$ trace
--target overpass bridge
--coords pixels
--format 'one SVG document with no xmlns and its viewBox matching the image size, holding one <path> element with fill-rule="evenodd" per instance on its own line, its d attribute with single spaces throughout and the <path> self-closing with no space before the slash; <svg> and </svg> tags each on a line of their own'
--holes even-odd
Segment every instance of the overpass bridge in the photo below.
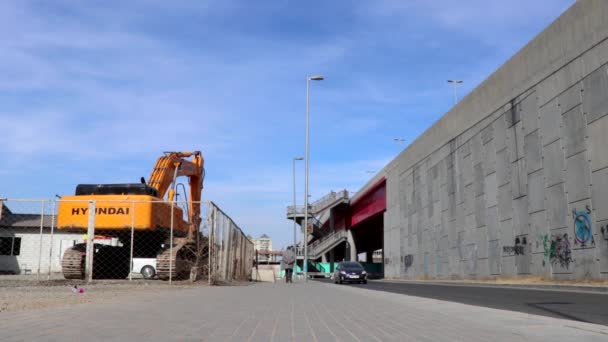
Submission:
<svg viewBox="0 0 608 342">
<path fill-rule="evenodd" d="M 538 276 L 560 279 L 608 279 L 608 133 L 608 0 L 579 0 L 405 149 L 341 207 L 330 211 L 327 222 L 318 218 L 309 244 L 330 235 L 322 246 L 335 245 L 332 253 L 335 260 L 351 258 L 358 253 L 382 248 L 384 273 L 387 277 L 413 279 L 420 277 L 458 279 L 473 278 Z M 346 230 L 346 242 L 328 233 Z"/>
<path fill-rule="evenodd" d="M 381 250 L 383 242 L 383 214 L 386 209 L 386 180 L 382 177 L 372 187 L 352 198 L 348 196 L 348 191 L 332 192 L 311 204 L 309 211 L 310 215 L 312 232 L 309 236 L 308 257 L 311 262 L 309 269 L 317 271 L 316 263 L 329 263 L 329 272 L 333 271 L 333 263 L 340 261 L 357 260 L 357 255 L 365 253 L 365 260 L 372 263 L 374 251 Z M 292 205 L 287 210 L 287 218 L 295 220 L 301 227 L 304 216 L 303 207 L 294 209 Z M 303 259 L 303 248 L 299 246 L 297 254 L 299 259 Z"/>
</svg>

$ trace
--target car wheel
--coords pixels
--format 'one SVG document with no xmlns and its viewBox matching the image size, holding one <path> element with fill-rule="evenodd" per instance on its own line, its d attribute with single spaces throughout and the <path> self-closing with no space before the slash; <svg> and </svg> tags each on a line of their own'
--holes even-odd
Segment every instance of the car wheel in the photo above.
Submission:
<svg viewBox="0 0 608 342">
<path fill-rule="evenodd" d="M 367 284 L 367 280 L 363 280 L 365 281 L 362 281 L 363 284 Z"/>
<path fill-rule="evenodd" d="M 145 280 L 146 279 L 150 279 L 154 277 L 155 275 L 155 270 L 152 266 L 148 265 L 146 265 L 141 269 L 141 273 Z"/>
<path fill-rule="evenodd" d="M 343 284 L 343 280 L 342 277 L 339 277 L 339 284 Z"/>
</svg>

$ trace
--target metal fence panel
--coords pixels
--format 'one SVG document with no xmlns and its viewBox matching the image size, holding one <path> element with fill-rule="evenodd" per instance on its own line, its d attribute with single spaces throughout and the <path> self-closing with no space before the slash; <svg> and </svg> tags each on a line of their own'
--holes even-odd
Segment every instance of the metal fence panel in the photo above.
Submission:
<svg viewBox="0 0 608 342">
<path fill-rule="evenodd" d="M 209 228 L 211 229 L 210 236 L 210 273 L 209 282 L 215 284 L 246 280 L 250 279 L 253 265 L 254 255 L 254 243 L 246 236 L 238 225 L 214 203 L 210 201 L 209 206 Z"/>
</svg>

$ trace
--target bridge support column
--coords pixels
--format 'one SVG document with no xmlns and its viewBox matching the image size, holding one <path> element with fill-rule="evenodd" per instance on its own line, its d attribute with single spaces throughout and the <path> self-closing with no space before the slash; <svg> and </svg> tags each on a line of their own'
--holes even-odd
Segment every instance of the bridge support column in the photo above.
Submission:
<svg viewBox="0 0 608 342">
<path fill-rule="evenodd" d="M 326 263 L 327 263 L 327 260 L 326 253 L 323 253 L 321 258 L 321 262 Z"/>
<path fill-rule="evenodd" d="M 328 254 L 329 254 L 329 260 L 330 268 L 329 266 L 330 273 L 333 273 L 334 271 L 334 249 L 331 249 Z"/>
<path fill-rule="evenodd" d="M 345 259 L 348 261 L 356 261 L 357 257 L 357 252 L 355 243 L 354 238 L 352 232 L 352 230 L 348 229 L 347 232 L 347 250 L 345 254 Z"/>
</svg>

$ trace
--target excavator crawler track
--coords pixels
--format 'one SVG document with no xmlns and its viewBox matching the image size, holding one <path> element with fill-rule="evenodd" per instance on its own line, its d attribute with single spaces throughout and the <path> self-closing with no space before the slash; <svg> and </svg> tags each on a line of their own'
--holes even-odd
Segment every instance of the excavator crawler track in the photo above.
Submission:
<svg viewBox="0 0 608 342">
<path fill-rule="evenodd" d="M 100 245 L 95 243 L 94 247 L 95 253 L 93 264 L 93 279 L 123 279 L 127 277 L 130 271 L 129 264 L 129 250 L 126 248 Z M 65 279 L 84 279 L 85 277 L 86 244 L 79 244 L 66 250 L 62 259 L 62 272 Z"/>
<path fill-rule="evenodd" d="M 65 279 L 84 279 L 85 265 L 85 258 L 83 252 L 74 248 L 70 248 L 65 251 L 62 260 L 62 271 Z"/>
<path fill-rule="evenodd" d="M 194 251 L 195 244 L 182 242 L 180 243 L 175 243 L 172 248 L 163 250 L 157 257 L 157 269 L 156 269 L 158 278 L 162 280 L 169 280 L 170 278 L 174 280 L 184 279 L 188 277 L 190 273 L 191 267 L 195 264 L 196 260 Z"/>
</svg>

